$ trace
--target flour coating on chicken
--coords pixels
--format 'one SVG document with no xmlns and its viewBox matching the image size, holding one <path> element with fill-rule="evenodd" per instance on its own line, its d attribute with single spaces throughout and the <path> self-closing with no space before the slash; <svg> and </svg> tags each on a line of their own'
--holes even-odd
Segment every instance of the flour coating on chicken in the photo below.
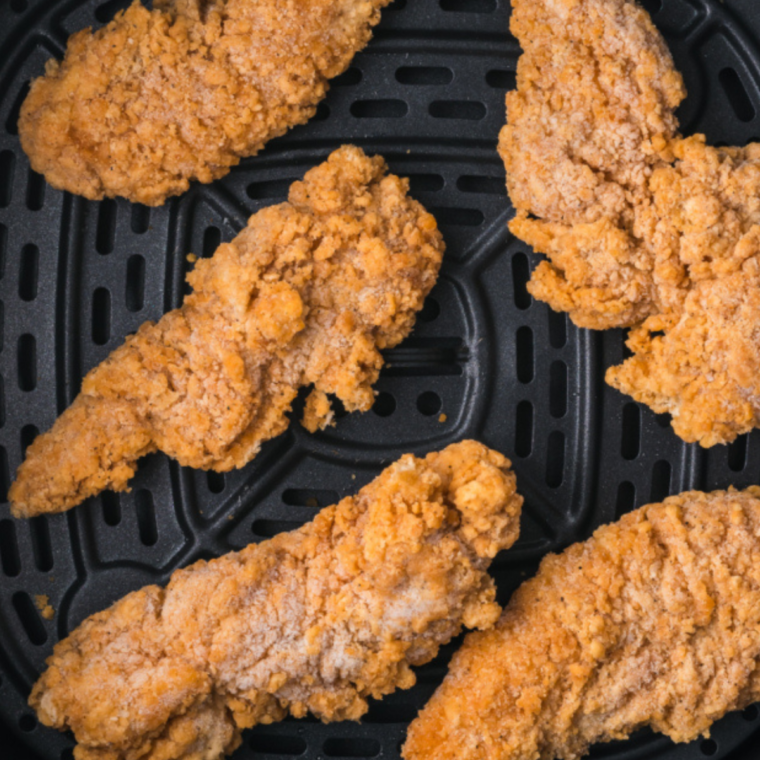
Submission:
<svg viewBox="0 0 760 760">
<path fill-rule="evenodd" d="M 133 592 L 107 610 L 89 618 L 57 646 L 29 699 L 44 724 L 74 731 L 76 760 L 216 760 L 239 745 L 241 729 L 311 712 L 324 721 L 357 719 L 366 712 L 368 697 L 378 698 L 416 683 L 411 667 L 427 662 L 464 627 L 488 629 L 501 613 L 487 568 L 497 552 L 512 545 L 518 536 L 522 499 L 517 494 L 508 459 L 478 443 L 466 441 L 420 459 L 407 454 L 357 494 L 327 508 L 303 528 L 217 559 L 176 571 L 166 589 L 152 586 Z"/>
<path fill-rule="evenodd" d="M 596 329 L 633 327 L 629 345 L 635 356 L 607 374 L 609 383 L 657 411 L 671 413 L 675 432 L 685 440 L 709 446 L 730 441 L 760 424 L 759 348 L 760 314 L 756 297 L 760 233 L 760 148 L 710 148 L 702 135 L 682 139 L 674 112 L 685 96 L 683 82 L 662 39 L 645 11 L 631 0 L 513 0 L 512 29 L 525 49 L 518 65 L 517 90 L 507 96 L 508 124 L 501 133 L 500 152 L 507 168 L 509 193 L 518 212 L 510 230 L 548 258 L 535 269 L 528 290 L 556 310 L 567 311 L 578 326 Z"/>
<path fill-rule="evenodd" d="M 22 145 L 35 171 L 42 173 L 53 186 L 92 199 L 119 196 L 154 207 L 185 191 L 193 180 L 208 183 L 223 176 L 243 158 L 257 153 L 271 139 L 310 119 L 327 90 L 327 80 L 345 71 L 354 55 L 367 44 L 386 0 L 154 0 L 152 12 L 138 1 L 97 32 L 86 29 L 71 36 L 63 62 L 48 61 L 45 76 L 35 80 L 21 110 L 19 129 Z"/>
<path fill-rule="evenodd" d="M 289 202 L 260 210 L 232 242 L 222 244 L 211 259 L 200 260 L 187 279 L 194 289 L 180 308 L 165 315 L 158 323 L 147 322 L 126 343 L 85 377 L 81 393 L 48 432 L 34 439 L 8 495 L 16 517 L 66 510 L 105 489 L 126 490 L 139 458 L 159 449 L 186 466 L 223 472 L 246 465 L 258 452 L 263 442 L 285 431 L 292 402 L 301 386 L 313 385 L 302 422 L 312 432 L 334 421 L 328 394 L 335 394 L 349 411 L 367 411 L 375 401 L 373 387 L 383 363 L 381 350 L 395 346 L 412 330 L 417 314 L 437 278 L 444 247 L 435 219 L 407 195 L 408 182 L 386 172 L 385 162 L 351 146 L 341 148 L 290 188 Z"/>
<path fill-rule="evenodd" d="M 494 629 L 469 635 L 452 662 L 448 676 L 410 728 L 403 755 L 408 760 L 579 760 L 594 743 L 623 739 L 646 725 L 680 743 L 709 735 L 711 725 L 727 713 L 760 700 L 760 487 L 741 492 L 685 493 L 632 512 L 618 522 L 598 529 L 591 539 L 544 559 L 536 577 L 519 587 Z"/>
</svg>

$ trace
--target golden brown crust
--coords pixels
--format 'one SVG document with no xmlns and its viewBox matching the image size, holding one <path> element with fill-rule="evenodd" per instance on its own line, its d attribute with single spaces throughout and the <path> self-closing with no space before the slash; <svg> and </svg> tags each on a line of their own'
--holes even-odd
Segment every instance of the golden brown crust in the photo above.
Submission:
<svg viewBox="0 0 760 760">
<path fill-rule="evenodd" d="M 166 590 L 152 585 L 129 595 L 107 610 L 92 616 L 56 647 L 45 671 L 29 699 L 44 724 L 73 730 L 78 742 L 76 760 L 215 760 L 238 746 L 241 728 L 312 712 L 325 721 L 359 718 L 367 709 L 366 701 L 415 684 L 411 666 L 427 663 L 463 626 L 488 628 L 499 618 L 494 585 L 486 570 L 493 556 L 516 541 L 522 500 L 516 493 L 509 461 L 481 444 L 469 440 L 419 459 L 407 454 L 359 492 L 324 510 L 305 527 L 234 553 L 175 572 Z"/>
<path fill-rule="evenodd" d="M 624 738 L 645 725 L 682 743 L 709 734 L 710 725 L 728 712 L 760 700 L 760 487 L 741 492 L 685 493 L 626 515 L 620 522 L 598 529 L 592 538 L 544 560 L 537 576 L 517 590 L 494 630 L 469 635 L 454 659 L 446 679 L 411 727 L 403 755 L 408 760 L 578 760 L 592 743 Z"/>
<path fill-rule="evenodd" d="M 140 456 L 160 449 L 186 466 L 224 471 L 245 465 L 255 456 L 263 442 L 285 431 L 288 412 L 300 386 L 314 384 L 315 391 L 307 406 L 304 424 L 313 431 L 333 420 L 325 393 L 335 394 L 349 411 L 368 410 L 374 401 L 373 386 L 383 362 L 379 350 L 397 345 L 412 329 L 418 310 L 436 281 L 444 246 L 434 218 L 407 195 L 408 182 L 386 172 L 382 157 L 369 158 L 356 147 L 344 147 L 290 188 L 290 202 L 260 210 L 232 243 L 222 244 L 211 259 L 199 261 L 188 279 L 194 290 L 182 307 L 164 316 L 157 324 L 148 323 L 85 378 L 81 394 L 48 432 L 34 440 L 8 494 L 16 517 L 65 510 L 106 488 L 125 490 Z"/>
<path fill-rule="evenodd" d="M 636 356 L 607 374 L 610 384 L 660 412 L 672 413 L 674 431 L 685 440 L 708 446 L 731 441 L 760 423 L 759 351 L 760 303 L 755 296 L 760 245 L 760 147 L 715 149 L 706 145 L 703 136 L 681 139 L 673 111 L 684 96 L 683 84 L 663 41 L 646 13 L 631 0 L 515 0 L 512 25 L 525 49 L 518 69 L 518 90 L 507 97 L 509 123 L 502 133 L 500 149 L 508 170 L 508 187 L 518 212 L 510 230 L 549 258 L 537 267 L 528 288 L 532 294 L 558 310 L 567 311 L 577 325 L 589 328 L 634 327 L 628 344 Z"/>
<path fill-rule="evenodd" d="M 658 310 L 658 295 L 652 278 L 653 257 L 637 226 L 637 211 L 650 200 L 649 180 L 654 170 L 672 159 L 671 143 L 677 136 L 678 123 L 673 111 L 686 95 L 683 83 L 664 42 L 645 11 L 632 0 L 514 0 L 511 27 L 525 49 L 518 63 L 518 89 L 507 96 L 508 123 L 501 132 L 499 150 L 507 169 L 509 195 L 518 212 L 510 231 L 550 258 L 535 270 L 528 290 L 557 310 L 567 311 L 578 326 L 599 329 L 635 325 Z"/>
<path fill-rule="evenodd" d="M 154 206 L 186 190 L 193 179 L 206 183 L 225 175 L 241 158 L 257 153 L 267 141 L 308 120 L 327 91 L 327 80 L 346 70 L 354 54 L 366 45 L 386 0 L 162 0 L 149 12 L 138 0 L 100 31 L 83 30 L 71 36 L 63 62 L 49 61 L 45 76 L 35 81 L 21 111 L 18 133 L 33 167 L 54 186 L 93 199 L 117 196 Z"/>
</svg>

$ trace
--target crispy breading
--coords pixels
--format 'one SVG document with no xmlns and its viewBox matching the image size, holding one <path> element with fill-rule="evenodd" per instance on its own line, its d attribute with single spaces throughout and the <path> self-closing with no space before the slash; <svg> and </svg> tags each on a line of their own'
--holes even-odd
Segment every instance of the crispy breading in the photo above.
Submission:
<svg viewBox="0 0 760 760">
<path fill-rule="evenodd" d="M 238 746 L 241 729 L 311 712 L 325 721 L 358 718 L 367 711 L 367 697 L 376 698 L 416 683 L 410 666 L 424 664 L 464 626 L 483 629 L 492 626 L 500 612 L 487 568 L 496 553 L 512 545 L 518 536 L 522 498 L 517 495 L 509 460 L 475 441 L 466 441 L 420 459 L 407 454 L 358 493 L 321 512 L 311 524 L 235 553 L 175 572 L 166 590 L 153 585 L 132 593 L 107 610 L 91 617 L 55 647 L 46 671 L 32 691 L 30 702 L 45 725 L 72 729 L 79 744 L 74 753 L 77 760 L 214 760 Z"/>
<path fill-rule="evenodd" d="M 271 139 L 312 117 L 328 88 L 327 80 L 345 71 L 355 53 L 367 44 L 386 0 L 161 0 L 150 12 L 138 0 L 100 31 L 83 30 L 71 36 L 63 62 L 48 61 L 45 76 L 35 80 L 23 105 L 19 122 L 20 139 L 34 170 L 43 174 L 52 186 L 94 199 L 117 196 L 154 206 L 186 190 L 193 179 L 206 183 L 223 176 L 244 157 L 257 153 Z"/>
<path fill-rule="evenodd" d="M 508 188 L 517 212 L 511 231 L 549 258 L 534 271 L 528 290 L 536 297 L 569 314 L 578 326 L 591 328 L 634 327 L 629 344 L 636 356 L 608 373 L 609 383 L 659 412 L 671 412 L 675 431 L 685 440 L 709 446 L 730 441 L 760 423 L 757 338 L 760 328 L 760 305 L 754 295 L 760 232 L 760 147 L 714 149 L 706 145 L 704 136 L 681 139 L 674 110 L 686 94 L 664 43 L 645 11 L 629 0 L 515 0 L 511 27 L 525 48 L 518 67 L 518 90 L 507 95 L 508 125 L 501 134 L 500 151 L 508 170 Z"/>
<path fill-rule="evenodd" d="M 554 223 L 569 225 L 630 217 L 630 206 L 646 193 L 646 182 L 652 166 L 661 162 L 669 141 L 676 135 L 677 121 L 672 112 L 686 95 L 681 77 L 675 70 L 669 52 L 646 12 L 630 0 L 512 0 L 511 30 L 524 48 L 517 69 L 517 89 L 507 95 L 508 123 L 500 135 L 499 151 L 506 165 L 509 193 L 515 208 Z"/>
<path fill-rule="evenodd" d="M 222 244 L 211 259 L 199 261 L 188 279 L 194 290 L 179 309 L 166 314 L 157 324 L 149 322 L 84 379 L 82 392 L 49 432 L 35 438 L 8 494 L 17 517 L 64 510 L 105 489 L 125 490 L 141 456 L 159 449 L 187 466 L 224 472 L 245 465 L 257 454 L 263 442 L 285 431 L 288 412 L 300 386 L 314 385 L 303 423 L 312 431 L 333 421 L 327 394 L 335 394 L 349 411 L 367 411 L 375 401 L 372 388 L 383 362 L 380 350 L 397 345 L 412 329 L 417 313 L 436 280 L 444 247 L 435 219 L 407 195 L 408 182 L 386 172 L 382 157 L 368 158 L 359 148 L 342 147 L 290 188 L 289 202 L 260 210 L 232 243 Z"/>
<path fill-rule="evenodd" d="M 635 355 L 607 373 L 608 383 L 658 411 L 672 413 L 674 431 L 685 440 L 707 446 L 727 442 L 759 425 L 760 417 L 760 145 L 718 149 L 706 146 L 701 136 L 677 142 L 674 147 L 679 162 L 656 169 L 651 179 L 652 204 L 640 212 L 642 227 L 651 228 L 655 260 L 653 274 L 662 310 L 631 331 L 628 343 Z"/>
<path fill-rule="evenodd" d="M 709 735 L 710 725 L 728 712 L 760 700 L 760 488 L 752 487 L 743 492 L 685 493 L 628 514 L 618 522 L 598 529 L 592 539 L 544 559 L 536 577 L 519 587 L 494 630 L 469 635 L 452 662 L 447 678 L 411 726 L 403 755 L 408 760 L 578 760 L 593 743 L 625 738 L 646 725 L 680 743 Z"/>
</svg>

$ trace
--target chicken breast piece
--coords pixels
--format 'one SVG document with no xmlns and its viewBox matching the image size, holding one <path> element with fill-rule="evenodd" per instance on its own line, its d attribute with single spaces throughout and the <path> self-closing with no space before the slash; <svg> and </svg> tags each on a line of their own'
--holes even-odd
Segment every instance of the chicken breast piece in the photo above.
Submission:
<svg viewBox="0 0 760 760">
<path fill-rule="evenodd" d="M 649 198 L 648 180 L 654 168 L 673 158 L 669 143 L 677 136 L 678 122 L 673 112 L 687 94 L 667 48 L 647 13 L 632 0 L 513 0 L 511 28 L 525 50 L 518 63 L 517 90 L 507 94 L 507 123 L 500 136 L 499 151 L 506 165 L 508 192 L 518 214 L 509 227 L 515 235 L 549 257 L 535 270 L 529 288 L 532 295 L 567 313 L 579 326 L 600 329 L 633 325 L 657 311 L 657 295 L 652 278 L 652 254 L 634 230 L 637 208 Z"/>
<path fill-rule="evenodd" d="M 685 440 L 709 446 L 730 441 L 760 424 L 760 388 L 756 383 L 760 313 L 754 294 L 760 244 L 760 146 L 718 149 L 707 146 L 703 135 L 682 139 L 674 111 L 686 93 L 666 46 L 646 12 L 632 0 L 513 0 L 512 28 L 525 50 L 518 66 L 518 89 L 507 96 L 508 124 L 501 134 L 500 151 L 508 171 L 508 190 L 518 213 L 509 229 L 548 258 L 535 269 L 528 290 L 556 310 L 567 311 L 578 326 L 596 329 L 633 327 L 629 346 L 636 356 L 608 373 L 609 383 L 659 412 L 671 413 L 675 432 Z"/>
<path fill-rule="evenodd" d="M 263 442 L 283 432 L 288 424 L 287 414 L 300 387 L 313 384 L 303 423 L 312 432 L 333 422 L 328 393 L 337 396 L 349 411 L 367 411 L 375 401 L 372 388 L 383 362 L 380 350 L 397 345 L 412 329 L 417 313 L 437 279 L 444 246 L 434 218 L 407 195 L 408 182 L 386 172 L 382 157 L 368 158 L 359 148 L 342 147 L 290 188 L 289 202 L 260 210 L 232 243 L 222 244 L 211 259 L 199 261 L 188 279 L 194 290 L 180 309 L 168 313 L 156 324 L 148 322 L 120 348 L 85 377 L 80 395 L 48 432 L 35 438 L 8 494 L 14 515 L 21 517 L 66 510 L 104 489 L 125 490 L 141 456 L 160 449 L 186 466 L 223 472 L 246 465 L 257 453 Z"/>
<path fill-rule="evenodd" d="M 517 590 L 494 630 L 469 635 L 452 662 L 447 678 L 410 728 L 403 755 L 408 760 L 578 760 L 593 743 L 625 738 L 646 725 L 680 743 L 709 735 L 710 725 L 724 715 L 760 699 L 760 487 L 741 492 L 685 493 L 628 514 L 618 522 L 598 529 L 593 538 L 543 560 L 538 575 Z"/>
<path fill-rule="evenodd" d="M 311 712 L 325 721 L 359 718 L 367 709 L 367 697 L 379 697 L 416 683 L 410 667 L 424 664 L 463 627 L 488 628 L 499 616 L 494 584 L 486 569 L 497 552 L 512 545 L 517 537 L 522 498 L 517 495 L 508 459 L 478 443 L 466 441 L 420 459 L 407 454 L 358 493 L 325 510 L 302 528 L 237 552 L 175 572 L 166 590 L 153 585 L 132 593 L 105 611 L 92 616 L 56 647 L 46 670 L 32 691 L 30 702 L 44 724 L 73 731 L 79 744 L 74 753 L 77 760 L 215 760 L 239 745 L 241 729 Z"/>
<path fill-rule="evenodd" d="M 152 206 L 162 205 L 168 197 L 183 193 L 194 179 L 206 183 L 223 176 L 244 157 L 254 155 L 271 139 L 310 119 L 327 90 L 327 80 L 345 71 L 354 55 L 367 44 L 386 0 L 155 0 L 151 12 L 137 0 L 100 31 L 83 30 L 70 38 L 63 62 L 49 61 L 45 76 L 35 80 L 20 112 L 19 135 L 32 166 L 56 188 L 94 199 L 119 196 Z"/>
</svg>

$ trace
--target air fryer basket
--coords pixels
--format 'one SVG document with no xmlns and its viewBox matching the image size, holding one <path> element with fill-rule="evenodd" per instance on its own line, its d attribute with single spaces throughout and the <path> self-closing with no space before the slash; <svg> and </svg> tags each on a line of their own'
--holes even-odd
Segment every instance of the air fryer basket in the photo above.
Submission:
<svg viewBox="0 0 760 760">
<path fill-rule="evenodd" d="M 16 121 L 30 78 L 42 74 L 45 59 L 61 55 L 70 32 L 108 21 L 128 0 L 0 0 L 0 577 L 0 756 L 9 760 L 69 760 L 74 739 L 39 725 L 25 700 L 54 643 L 90 614 L 146 583 L 165 583 L 172 569 L 298 527 L 321 507 L 355 491 L 403 452 L 421 454 L 469 436 L 482 440 L 512 458 L 526 502 L 521 541 L 493 564 L 502 602 L 536 567 L 542 556 L 588 536 L 595 527 L 647 502 L 691 488 L 711 489 L 760 483 L 760 433 L 708 452 L 680 443 L 663 419 L 605 386 L 603 371 L 624 356 L 623 332 L 584 332 L 528 295 L 525 285 L 537 257 L 505 230 L 511 212 L 495 144 L 504 116 L 504 93 L 514 85 L 518 45 L 508 33 L 509 0 L 397 0 L 386 11 L 373 41 L 332 88 L 317 116 L 210 186 L 199 186 L 157 210 L 119 201 L 93 203 L 53 190 L 31 170 L 18 142 Z M 440 279 L 411 338 L 388 354 L 373 412 L 340 417 L 336 428 L 311 436 L 295 423 L 244 469 L 224 476 L 183 469 L 160 454 L 145 459 L 128 495 L 104 494 L 63 515 L 16 522 L 9 515 L 6 492 L 26 445 L 73 400 L 84 374 L 141 324 L 180 304 L 189 254 L 210 255 L 221 240 L 230 240 L 253 211 L 285 198 L 288 185 L 346 141 L 386 156 L 394 172 L 410 177 L 413 194 L 436 214 L 449 245 Z M 753 0 L 643 0 L 670 45 L 690 92 L 681 114 L 684 132 L 705 131 L 711 141 L 742 145 L 760 135 L 760 9 Z M 440 682 L 457 641 L 420 672 L 418 686 L 374 704 L 361 724 L 290 720 L 247 732 L 235 759 L 366 757 L 398 758 L 407 725 Z M 749 759 L 760 753 L 759 711 L 754 707 L 717 723 L 711 740 L 679 746 L 648 732 L 596 749 L 593 756 L 620 759 L 696 760 L 703 757 Z M 39 614 L 36 596 L 47 596 L 56 614 L 50 621 Z"/>
</svg>

